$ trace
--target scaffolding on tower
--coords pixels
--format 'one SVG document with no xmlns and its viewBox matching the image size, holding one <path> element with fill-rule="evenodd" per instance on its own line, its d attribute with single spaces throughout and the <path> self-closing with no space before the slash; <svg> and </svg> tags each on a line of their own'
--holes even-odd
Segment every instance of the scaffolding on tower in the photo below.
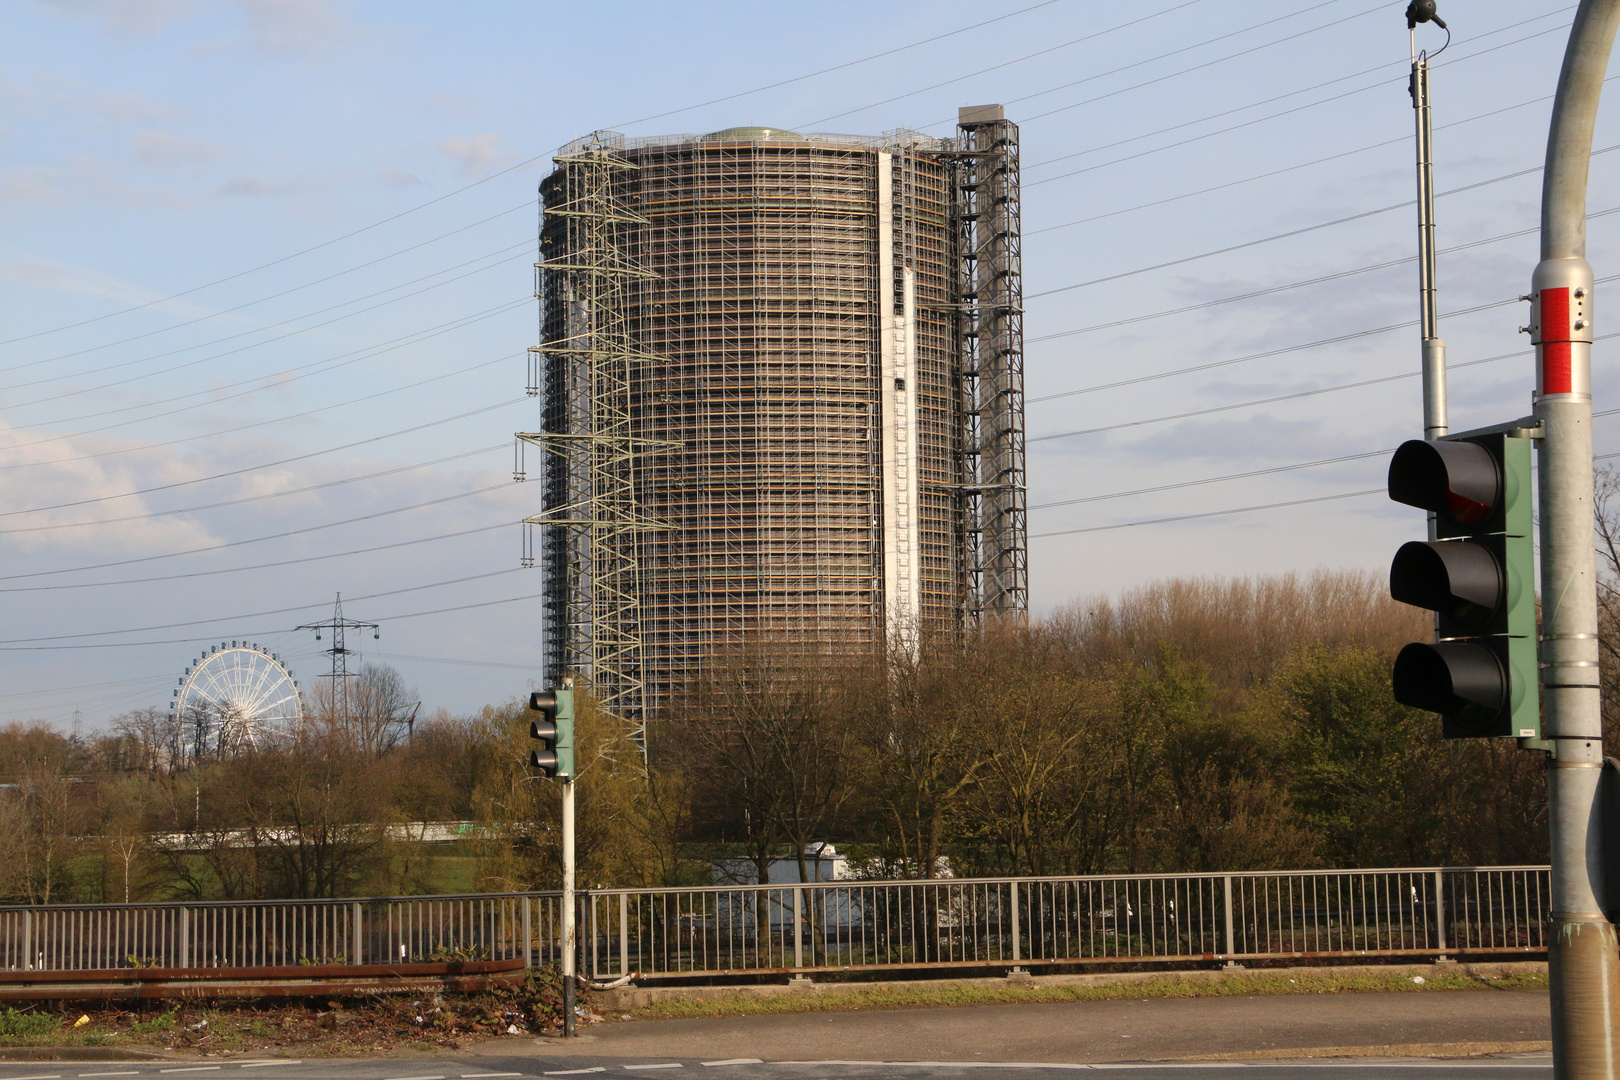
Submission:
<svg viewBox="0 0 1620 1080">
<path fill-rule="evenodd" d="M 542 217 L 535 292 L 541 303 L 541 344 L 530 348 L 529 394 L 542 397 L 542 432 L 518 433 L 518 479 L 524 476 L 522 450 L 527 444 L 544 450 L 542 512 L 524 520 L 524 565 L 535 565 L 535 527 L 539 527 L 548 635 L 543 645 L 548 686 L 570 675 L 586 681 L 601 708 L 635 724 L 636 739 L 644 741 L 645 681 L 641 619 L 640 536 L 667 527 L 642 517 L 636 482 L 641 457 L 672 444 L 637 436 L 632 403 L 633 366 L 660 359 L 639 349 L 626 318 L 626 288 L 653 275 L 628 255 L 634 231 L 647 220 L 628 210 L 621 195 L 624 174 L 637 168 L 604 133 L 575 142 L 554 158 L 557 168 L 541 185 Z"/>
<path fill-rule="evenodd" d="M 1028 593 L 1021 252 L 1021 215 L 1018 126 L 1006 119 L 1000 105 L 961 109 L 959 120 L 957 188 L 959 336 L 964 425 L 963 541 L 968 550 L 971 580 L 966 615 L 971 624 L 988 616 L 1016 616 L 1027 612 Z"/>
</svg>

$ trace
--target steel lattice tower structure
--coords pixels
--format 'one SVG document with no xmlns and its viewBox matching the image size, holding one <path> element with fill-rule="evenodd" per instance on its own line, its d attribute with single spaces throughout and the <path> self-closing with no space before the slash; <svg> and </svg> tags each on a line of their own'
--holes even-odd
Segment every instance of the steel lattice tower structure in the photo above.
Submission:
<svg viewBox="0 0 1620 1080">
<path fill-rule="evenodd" d="M 380 624 L 345 619 L 342 609 L 341 593 L 337 593 L 333 617 L 327 621 L 299 626 L 294 630 L 313 630 L 318 641 L 324 632 L 330 633 L 332 644 L 324 652 L 331 657 L 331 674 L 322 677 L 332 679 L 332 701 L 335 717 L 340 721 L 347 721 L 353 716 L 349 696 L 349 680 L 359 677 L 360 673 L 348 671 L 348 657 L 354 653 L 346 648 L 345 630 L 372 629 L 375 637 L 380 637 Z"/>
<path fill-rule="evenodd" d="M 543 566 L 545 679 L 581 676 L 611 711 L 638 722 L 658 716 L 716 653 L 761 638 L 822 655 L 861 656 L 1027 609 L 1018 130 L 996 105 L 963 110 L 955 139 L 902 130 L 878 136 L 801 134 L 762 127 L 633 139 L 602 131 L 562 148 L 541 187 L 542 219 L 536 293 L 542 304 L 540 344 L 531 350 L 530 393 L 541 395 L 541 430 L 517 438 L 545 451 L 543 511 L 527 521 L 524 562 Z"/>
<path fill-rule="evenodd" d="M 542 556 L 547 576 L 545 670 L 550 686 L 570 674 L 588 681 L 602 707 L 628 720 L 644 720 L 639 536 L 655 526 L 639 514 L 635 478 L 636 459 L 650 447 L 633 431 L 633 369 L 654 359 L 640 350 L 626 321 L 626 284 L 652 275 L 628 260 L 628 233 L 648 222 L 622 205 L 620 175 L 637 167 L 598 141 L 586 139 L 569 146 L 555 158 L 556 170 L 542 183 L 541 261 L 536 264 L 536 294 L 542 301 L 541 344 L 531 348 L 530 395 L 544 394 L 541 433 L 518 433 L 518 442 L 544 448 L 544 511 L 526 520 L 525 564 L 534 562 L 532 528 L 543 527 Z"/>
</svg>

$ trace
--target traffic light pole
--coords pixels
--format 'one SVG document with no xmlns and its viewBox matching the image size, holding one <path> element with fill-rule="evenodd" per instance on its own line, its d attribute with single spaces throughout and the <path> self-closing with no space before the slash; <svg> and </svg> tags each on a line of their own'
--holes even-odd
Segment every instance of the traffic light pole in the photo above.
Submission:
<svg viewBox="0 0 1620 1080">
<path fill-rule="evenodd" d="M 1592 270 L 1585 258 L 1586 199 L 1591 143 L 1603 82 L 1620 14 L 1620 0 L 1582 0 L 1576 13 L 1558 85 L 1547 149 L 1542 212 L 1541 261 L 1533 274 L 1531 331 L 1536 353 L 1535 415 L 1544 429 L 1539 461 L 1541 529 L 1542 671 L 1546 736 L 1554 745 L 1548 776 L 1552 866 L 1549 956 L 1555 1077 L 1561 1080 L 1620 1076 L 1620 1057 L 1614 1012 L 1620 1005 L 1620 957 L 1615 927 L 1605 915 L 1600 789 L 1603 755 L 1598 666 L 1591 417 Z"/>
<path fill-rule="evenodd" d="M 575 846 L 575 791 L 572 777 L 567 777 L 562 783 L 561 804 L 563 863 L 562 898 L 562 930 L 563 946 L 562 965 L 564 1008 L 564 1037 L 573 1037 L 576 1033 L 576 968 L 577 944 L 575 899 L 576 879 Z"/>
<path fill-rule="evenodd" d="M 1429 62 L 1427 54 L 1417 51 L 1414 26 L 1409 28 L 1412 39 L 1412 67 L 1410 89 L 1415 113 L 1419 226 L 1419 286 L 1424 438 L 1432 442 L 1448 433 L 1446 369 L 1446 342 L 1438 336 L 1437 327 L 1434 197 L 1432 151 L 1432 124 L 1429 94 Z"/>
</svg>

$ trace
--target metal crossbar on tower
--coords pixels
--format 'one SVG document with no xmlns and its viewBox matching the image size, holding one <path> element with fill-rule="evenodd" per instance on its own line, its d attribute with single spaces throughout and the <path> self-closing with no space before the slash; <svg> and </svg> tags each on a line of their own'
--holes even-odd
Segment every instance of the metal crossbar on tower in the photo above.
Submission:
<svg viewBox="0 0 1620 1080">
<path fill-rule="evenodd" d="M 964 425 L 963 533 L 970 554 L 969 620 L 1025 613 L 1028 599 L 1026 470 L 1025 463 L 1019 130 L 996 105 L 960 110 L 957 184 L 958 266 L 961 330 L 959 339 Z"/>
<path fill-rule="evenodd" d="M 348 670 L 348 658 L 352 653 L 346 647 L 345 630 L 373 629 L 374 637 L 381 637 L 379 624 L 346 619 L 343 615 L 341 593 L 337 593 L 333 616 L 330 620 L 296 627 L 295 631 L 314 630 L 318 641 L 325 632 L 330 634 L 332 645 L 323 652 L 331 657 L 331 674 L 322 677 L 332 679 L 332 705 L 335 719 L 348 722 L 354 715 L 350 701 L 349 680 L 359 677 L 359 673 Z"/>
<path fill-rule="evenodd" d="M 634 230 L 648 222 L 625 207 L 620 191 L 624 174 L 637 168 L 608 138 L 590 137 L 563 149 L 541 188 L 543 208 L 535 293 L 541 300 L 541 344 L 531 348 L 530 394 L 543 394 L 541 433 L 517 433 L 519 450 L 526 444 L 544 449 L 543 512 L 525 520 L 525 565 L 534 563 L 533 528 L 541 526 L 548 636 L 545 642 L 545 677 L 551 686 L 570 675 L 585 679 L 603 709 L 636 723 L 645 722 L 639 538 L 643 532 L 664 527 L 641 517 L 638 505 L 636 466 L 639 456 L 666 443 L 636 437 L 632 397 L 633 367 L 655 359 L 638 348 L 625 317 L 625 289 L 630 283 L 654 276 L 629 257 Z"/>
</svg>

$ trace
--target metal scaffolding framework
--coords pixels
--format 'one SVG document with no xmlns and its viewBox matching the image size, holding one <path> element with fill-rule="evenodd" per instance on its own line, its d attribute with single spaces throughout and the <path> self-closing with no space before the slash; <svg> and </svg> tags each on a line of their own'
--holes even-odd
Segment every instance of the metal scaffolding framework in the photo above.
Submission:
<svg viewBox="0 0 1620 1080">
<path fill-rule="evenodd" d="M 1026 466 L 1025 456 L 1019 135 L 1017 126 L 1005 119 L 1000 106 L 961 109 L 958 185 L 960 340 L 965 429 L 964 448 L 973 482 L 964 489 L 964 531 L 974 578 L 970 619 L 1026 612 L 1028 603 Z"/>
<path fill-rule="evenodd" d="M 960 139 L 938 139 L 903 130 L 881 136 L 803 135 L 760 127 L 634 140 L 602 131 L 563 149 L 544 184 L 539 278 L 543 328 L 530 390 L 543 395 L 543 433 L 518 437 L 547 450 L 543 551 L 547 678 L 580 674 L 613 711 L 640 720 L 659 715 L 716 653 L 758 637 L 790 641 L 823 655 L 860 655 L 1025 607 L 1021 299 L 1018 269 L 1017 128 L 998 119 L 964 124 Z"/>
<path fill-rule="evenodd" d="M 645 721 L 640 540 L 645 532 L 662 527 L 640 516 L 636 488 L 637 461 L 650 447 L 634 433 L 633 394 L 636 367 L 656 358 L 640 350 L 627 322 L 625 295 L 628 284 L 653 275 L 628 259 L 629 235 L 648 222 L 625 208 L 619 197 L 623 174 L 636 169 L 610 146 L 591 138 L 568 146 L 555 158 L 556 170 L 541 184 L 542 220 L 535 292 L 542 302 L 541 343 L 531 348 L 530 394 L 543 394 L 541 433 L 518 433 L 520 479 L 524 444 L 546 450 L 543 472 L 544 510 L 525 520 L 524 564 L 534 564 L 534 527 L 542 526 L 542 557 L 547 575 L 545 669 L 548 685 L 559 685 L 568 674 L 588 681 L 602 708 L 631 721 Z"/>
</svg>

